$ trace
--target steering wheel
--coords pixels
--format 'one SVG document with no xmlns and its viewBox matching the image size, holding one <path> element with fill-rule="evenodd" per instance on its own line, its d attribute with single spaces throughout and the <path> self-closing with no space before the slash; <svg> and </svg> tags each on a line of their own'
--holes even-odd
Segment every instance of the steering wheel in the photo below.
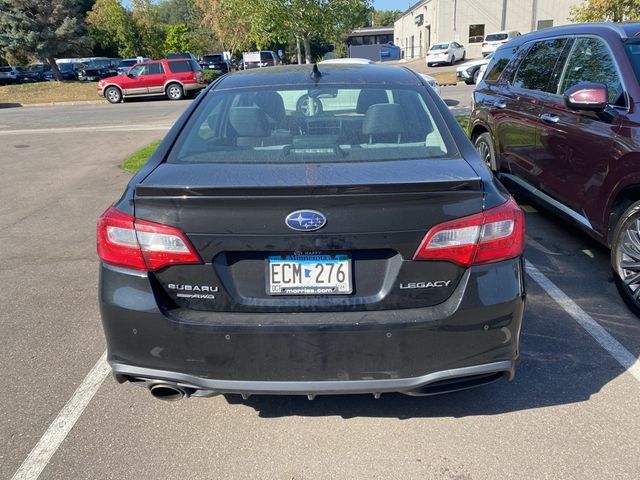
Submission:
<svg viewBox="0 0 640 480">
<path fill-rule="evenodd" d="M 311 96 L 307 94 L 305 94 L 299 98 L 296 104 L 296 111 L 300 114 L 306 117 L 311 117 L 316 116 L 322 113 L 322 105 L 319 99 Z"/>
</svg>

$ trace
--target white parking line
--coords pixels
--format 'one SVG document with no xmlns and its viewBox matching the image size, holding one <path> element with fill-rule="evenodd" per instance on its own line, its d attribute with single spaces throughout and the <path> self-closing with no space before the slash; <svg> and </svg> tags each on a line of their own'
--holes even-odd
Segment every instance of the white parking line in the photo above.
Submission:
<svg viewBox="0 0 640 480">
<path fill-rule="evenodd" d="M 109 366 L 106 361 L 106 350 L 101 356 L 44 434 L 13 476 L 11 480 L 36 480 L 39 476 L 77 421 L 97 391 L 110 370 Z"/>
<path fill-rule="evenodd" d="M 588 314 L 571 299 L 549 279 L 532 264 L 526 260 L 526 270 L 529 276 L 552 298 L 582 327 L 628 372 L 637 380 L 640 382 L 640 361 L 602 327 Z"/>
<path fill-rule="evenodd" d="M 0 136 L 15 135 L 47 133 L 63 133 L 86 132 L 108 132 L 131 131 L 166 131 L 170 129 L 172 125 L 158 124 L 157 125 L 151 124 L 136 124 L 134 125 L 114 125 L 92 126 L 65 127 L 57 128 L 16 129 L 14 130 L 0 130 Z"/>
</svg>

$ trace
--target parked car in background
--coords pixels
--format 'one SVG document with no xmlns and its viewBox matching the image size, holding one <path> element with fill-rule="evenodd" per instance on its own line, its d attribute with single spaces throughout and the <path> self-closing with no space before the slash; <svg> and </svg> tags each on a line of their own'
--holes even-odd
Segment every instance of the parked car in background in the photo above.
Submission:
<svg viewBox="0 0 640 480">
<path fill-rule="evenodd" d="M 243 59 L 242 68 L 246 70 L 247 69 L 258 68 L 266 67 L 278 65 L 278 59 L 276 54 L 272 51 L 261 51 L 257 52 L 243 52 Z"/>
<path fill-rule="evenodd" d="M 457 61 L 464 60 L 466 57 L 466 52 L 463 46 L 456 42 L 450 42 L 440 43 L 432 45 L 427 52 L 426 60 L 427 66 L 431 67 L 436 64 L 440 64 L 444 63 L 452 65 Z"/>
<path fill-rule="evenodd" d="M 135 58 L 131 58 L 123 59 L 118 63 L 116 71 L 118 75 L 126 74 L 131 67 L 137 63 L 142 62 L 148 61 L 151 59 L 147 57 L 137 57 Z"/>
<path fill-rule="evenodd" d="M 489 171 L 446 106 L 414 71 L 392 65 L 289 65 L 225 76 L 196 98 L 188 114 L 181 116 L 143 168 L 131 179 L 123 195 L 98 219 L 97 236 L 100 275 L 99 300 L 110 365 L 117 381 L 147 388 L 155 398 L 166 400 L 222 394 L 294 394 L 301 395 L 370 393 L 377 397 L 386 392 L 425 395 L 460 390 L 515 376 L 525 297 L 523 277 L 524 214 Z"/>
<path fill-rule="evenodd" d="M 578 24 L 546 29 L 514 39 L 496 51 L 483 79 L 474 91 L 470 124 L 472 139 L 484 160 L 506 184 L 526 194 L 571 222 L 598 241 L 611 248 L 611 263 L 615 282 L 622 296 L 634 312 L 640 313 L 640 114 L 637 107 L 640 103 L 640 23 L 630 24 Z"/>
<path fill-rule="evenodd" d="M 136 64 L 130 68 L 127 74 L 115 76 L 100 80 L 98 84 L 98 94 L 105 97 L 111 103 L 118 103 L 128 97 L 151 95 L 165 95 L 172 100 L 179 100 L 190 94 L 198 91 L 206 86 L 202 71 L 198 63 L 190 59 L 161 59 L 163 60 L 150 61 Z"/>
<path fill-rule="evenodd" d="M 481 59 L 469 61 L 457 67 L 456 72 L 456 77 L 458 81 L 464 81 L 468 85 L 477 84 L 481 69 L 482 66 L 486 66 L 489 62 L 493 54 L 492 53 L 487 56 Z"/>
<path fill-rule="evenodd" d="M 426 74 L 420 74 L 420 75 L 431 88 L 436 92 L 438 96 L 441 96 L 441 87 L 437 80 L 433 77 L 430 76 Z"/>
<path fill-rule="evenodd" d="M 16 83 L 20 82 L 20 73 L 18 67 L 12 66 L 0 66 L 0 85 L 4 85 Z"/>
<path fill-rule="evenodd" d="M 213 54 L 209 54 L 203 55 L 202 59 L 200 63 L 202 69 L 207 69 L 216 71 L 224 74 L 230 72 L 230 66 L 229 62 L 222 53 L 215 53 Z"/>
<path fill-rule="evenodd" d="M 197 63 L 199 62 L 198 58 L 193 54 L 189 52 L 173 52 L 175 53 L 170 53 L 166 55 L 167 60 L 168 59 L 187 59 L 195 61 Z"/>
<path fill-rule="evenodd" d="M 36 78 L 38 79 L 33 81 L 45 81 L 45 74 L 51 70 L 51 66 L 47 63 L 35 63 L 27 66 L 27 70 L 32 73 L 31 74 L 34 79 Z"/>
<path fill-rule="evenodd" d="M 63 63 L 57 63 L 58 67 L 63 78 L 63 80 L 77 80 L 77 70 L 78 64 L 69 62 Z M 56 79 L 53 70 L 48 70 L 43 73 L 43 78 L 48 81 L 55 81 Z"/>
<path fill-rule="evenodd" d="M 520 36 L 522 34 L 518 31 L 514 30 L 508 30 L 487 34 L 482 44 L 482 55 L 485 57 L 494 52 L 497 48 L 511 40 Z"/>
<path fill-rule="evenodd" d="M 101 79 L 113 76 L 118 74 L 118 66 L 120 62 L 120 59 L 97 59 L 79 65 L 77 69 L 77 76 L 79 81 L 97 81 Z"/>
</svg>

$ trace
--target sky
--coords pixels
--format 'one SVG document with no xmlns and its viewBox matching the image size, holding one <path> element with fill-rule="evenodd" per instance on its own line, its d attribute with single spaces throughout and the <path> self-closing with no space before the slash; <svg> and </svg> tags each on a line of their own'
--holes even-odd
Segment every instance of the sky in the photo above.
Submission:
<svg viewBox="0 0 640 480">
<path fill-rule="evenodd" d="M 418 0 L 374 0 L 373 4 L 376 9 L 383 10 L 399 10 L 404 11 Z"/>
</svg>

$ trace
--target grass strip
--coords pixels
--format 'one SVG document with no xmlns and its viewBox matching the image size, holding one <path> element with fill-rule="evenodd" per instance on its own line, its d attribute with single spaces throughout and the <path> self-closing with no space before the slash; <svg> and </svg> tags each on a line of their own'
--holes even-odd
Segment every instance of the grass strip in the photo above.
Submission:
<svg viewBox="0 0 640 480">
<path fill-rule="evenodd" d="M 138 150 L 131 155 L 121 164 L 121 168 L 126 171 L 130 173 L 136 173 L 146 162 L 150 157 L 153 153 L 160 142 L 160 139 L 153 142 Z"/>
</svg>

